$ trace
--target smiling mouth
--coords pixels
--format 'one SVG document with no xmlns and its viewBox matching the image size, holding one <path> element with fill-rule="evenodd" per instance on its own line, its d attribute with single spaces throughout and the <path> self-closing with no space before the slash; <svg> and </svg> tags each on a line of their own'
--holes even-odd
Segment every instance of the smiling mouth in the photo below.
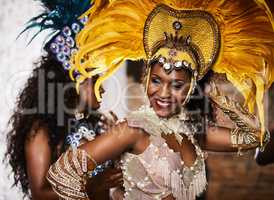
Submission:
<svg viewBox="0 0 274 200">
<path fill-rule="evenodd" d="M 172 103 L 171 101 L 165 101 L 157 99 L 155 101 L 157 105 L 161 108 L 167 108 L 171 107 Z"/>
</svg>

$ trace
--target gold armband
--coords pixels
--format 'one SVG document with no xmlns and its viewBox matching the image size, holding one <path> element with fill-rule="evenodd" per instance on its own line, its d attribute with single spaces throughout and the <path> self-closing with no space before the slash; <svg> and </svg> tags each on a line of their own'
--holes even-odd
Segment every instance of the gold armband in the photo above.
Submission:
<svg viewBox="0 0 274 200">
<path fill-rule="evenodd" d="M 259 130 L 249 129 L 245 129 L 237 127 L 237 128 L 231 130 L 231 142 L 233 146 L 234 147 L 238 147 L 240 154 L 240 150 L 244 148 L 249 148 L 258 146 L 260 142 L 260 136 L 259 136 L 261 132 Z M 267 144 L 270 140 L 270 135 L 269 131 L 266 131 L 262 146 L 260 146 L 260 151 L 264 151 L 264 149 Z"/>
<path fill-rule="evenodd" d="M 86 151 L 79 149 L 69 150 L 62 155 L 50 168 L 47 175 L 47 179 L 51 185 L 53 189 L 58 195 L 60 199 L 69 200 L 90 200 L 86 192 L 86 181 L 88 176 L 88 172 L 94 169 L 97 164 L 95 160 L 88 155 Z"/>
<path fill-rule="evenodd" d="M 232 145 L 236 147 L 240 145 L 244 145 L 257 146 L 259 142 L 258 140 L 259 140 L 258 136 L 259 132 L 257 132 L 254 130 L 242 130 L 242 129 L 238 127 L 236 128 L 231 130 L 231 141 Z"/>
</svg>

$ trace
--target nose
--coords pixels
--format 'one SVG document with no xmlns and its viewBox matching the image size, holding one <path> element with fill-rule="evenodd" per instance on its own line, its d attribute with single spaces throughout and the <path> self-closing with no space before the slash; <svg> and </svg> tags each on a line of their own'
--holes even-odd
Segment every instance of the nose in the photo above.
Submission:
<svg viewBox="0 0 274 200">
<path fill-rule="evenodd" d="M 161 98 L 170 98 L 171 96 L 171 92 L 169 87 L 167 86 L 169 85 L 162 85 L 164 86 L 160 88 L 159 95 Z"/>
</svg>

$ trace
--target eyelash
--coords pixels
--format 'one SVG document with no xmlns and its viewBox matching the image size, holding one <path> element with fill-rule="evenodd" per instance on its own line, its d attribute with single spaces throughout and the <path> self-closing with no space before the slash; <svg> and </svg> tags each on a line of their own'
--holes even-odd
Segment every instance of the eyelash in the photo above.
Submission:
<svg viewBox="0 0 274 200">
<path fill-rule="evenodd" d="M 180 90 L 182 88 L 183 84 L 172 83 L 171 86 L 173 88 L 176 90 Z M 152 83 L 156 84 L 160 84 L 161 83 L 160 79 L 156 78 L 152 78 L 151 81 Z"/>
<path fill-rule="evenodd" d="M 172 87 L 177 90 L 181 89 L 183 85 L 181 84 L 172 84 Z"/>
<path fill-rule="evenodd" d="M 156 84 L 160 84 L 160 80 L 157 78 L 153 78 L 151 79 L 152 83 Z"/>
</svg>

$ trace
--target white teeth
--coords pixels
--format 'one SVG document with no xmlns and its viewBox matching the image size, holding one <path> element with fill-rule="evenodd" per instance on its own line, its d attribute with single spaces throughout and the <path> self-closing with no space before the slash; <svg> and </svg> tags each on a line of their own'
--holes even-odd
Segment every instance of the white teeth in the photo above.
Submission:
<svg viewBox="0 0 274 200">
<path fill-rule="evenodd" d="M 168 107 L 172 104 L 169 102 L 165 102 L 157 100 L 156 101 L 156 102 L 159 106 L 164 107 Z"/>
</svg>

